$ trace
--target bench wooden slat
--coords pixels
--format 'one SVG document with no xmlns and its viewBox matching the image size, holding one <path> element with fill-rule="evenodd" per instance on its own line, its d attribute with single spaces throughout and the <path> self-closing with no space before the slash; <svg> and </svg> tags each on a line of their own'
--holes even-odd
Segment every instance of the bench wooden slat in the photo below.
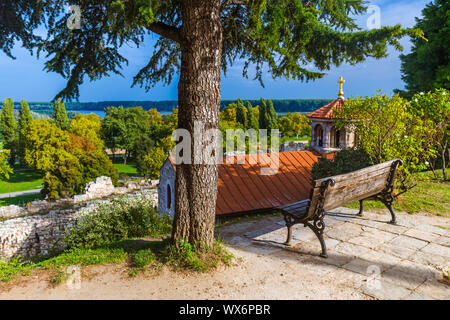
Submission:
<svg viewBox="0 0 450 320">
<path fill-rule="evenodd" d="M 299 219 L 303 218 L 306 214 L 307 211 L 309 207 L 310 201 L 311 200 L 307 199 L 302 201 L 297 202 L 287 205 L 278 207 L 281 211 L 286 213 L 286 212 L 294 216 Z"/>
<path fill-rule="evenodd" d="M 391 160 L 380 164 L 375 165 L 355 171 L 348 173 L 334 176 L 316 180 L 314 182 L 314 187 L 320 186 L 321 184 L 322 183 L 331 178 L 337 183 L 348 180 L 355 179 L 360 178 L 358 177 L 369 175 L 374 172 L 378 172 L 381 170 L 385 169 L 389 171 L 392 165 L 395 160 Z"/>
</svg>

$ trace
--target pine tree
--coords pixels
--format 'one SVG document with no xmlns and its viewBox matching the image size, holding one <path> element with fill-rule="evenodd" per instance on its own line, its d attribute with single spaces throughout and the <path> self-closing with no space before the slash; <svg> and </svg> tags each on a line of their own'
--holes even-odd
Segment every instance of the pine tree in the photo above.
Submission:
<svg viewBox="0 0 450 320">
<path fill-rule="evenodd" d="M 17 148 L 17 156 L 23 165 L 25 150 L 25 136 L 24 131 L 28 125 L 33 119 L 27 102 L 26 100 L 21 100 L 21 107 L 19 113 L 18 127 L 19 135 L 18 143 Z"/>
<path fill-rule="evenodd" d="M 3 101 L 3 106 L 1 110 L 0 118 L 1 132 L 3 143 L 3 148 L 11 151 L 10 155 L 9 162 L 11 166 L 15 163 L 15 157 L 17 138 L 16 133 L 17 127 L 17 123 L 14 117 L 14 104 L 13 99 L 9 98 Z"/>
<path fill-rule="evenodd" d="M 242 128 L 246 128 L 246 119 L 245 108 L 243 103 L 241 99 L 238 99 L 237 101 L 236 114 L 236 121 L 237 123 L 242 125 Z"/>
<path fill-rule="evenodd" d="M 61 99 L 57 99 L 53 104 L 53 115 L 55 123 L 58 127 L 64 130 L 68 129 L 68 123 L 69 121 L 66 113 L 65 106 Z"/>
<path fill-rule="evenodd" d="M 259 129 L 268 129 L 268 125 L 270 120 L 270 116 L 267 111 L 267 108 L 265 100 L 262 98 L 260 99 L 259 114 Z"/>
<path fill-rule="evenodd" d="M 272 101 L 270 100 L 268 100 L 268 109 L 267 111 L 270 116 L 270 123 L 268 129 L 277 129 L 279 128 L 278 123 L 278 117 L 276 112 Z"/>
<path fill-rule="evenodd" d="M 258 120 L 257 120 L 255 115 L 254 110 L 250 102 L 247 102 L 247 129 L 251 129 L 252 128 L 256 130 L 258 129 Z"/>
</svg>

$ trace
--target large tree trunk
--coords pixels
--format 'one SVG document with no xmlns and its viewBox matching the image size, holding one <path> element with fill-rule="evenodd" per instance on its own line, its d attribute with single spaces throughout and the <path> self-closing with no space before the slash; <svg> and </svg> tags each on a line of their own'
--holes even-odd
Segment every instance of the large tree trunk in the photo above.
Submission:
<svg viewBox="0 0 450 320">
<path fill-rule="evenodd" d="M 220 102 L 220 70 L 222 47 L 222 29 L 220 19 L 220 0 L 184 0 L 182 4 L 181 46 L 182 50 L 180 80 L 178 86 L 178 102 L 179 106 L 178 123 L 179 128 L 187 129 L 191 134 L 192 139 L 191 143 L 192 157 L 194 156 L 194 121 L 201 121 L 206 129 L 218 128 L 218 118 Z M 210 246 L 214 243 L 214 231 L 218 172 L 217 165 L 195 164 L 192 159 L 191 164 L 181 164 L 176 166 L 175 209 L 174 226 L 172 236 L 173 241 L 177 242 L 182 239 L 196 245 L 203 244 Z M 202 146 L 206 144 L 203 140 Z"/>
</svg>

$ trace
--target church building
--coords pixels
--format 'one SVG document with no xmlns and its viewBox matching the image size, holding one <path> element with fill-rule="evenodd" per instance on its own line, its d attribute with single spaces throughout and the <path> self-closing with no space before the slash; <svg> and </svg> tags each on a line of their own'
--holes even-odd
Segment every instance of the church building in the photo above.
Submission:
<svg viewBox="0 0 450 320">
<path fill-rule="evenodd" d="M 308 150 L 292 150 L 275 154 L 279 157 L 279 167 L 277 173 L 273 175 L 260 175 L 260 169 L 267 166 L 267 158 L 270 154 L 260 154 L 234 155 L 235 161 L 231 165 L 225 161 L 218 165 L 218 187 L 216 207 L 216 216 L 222 216 L 270 212 L 276 207 L 303 200 L 309 198 L 312 186 L 312 166 L 322 158 L 333 159 L 336 152 L 343 148 L 348 148 L 353 146 L 355 142 L 355 134 L 346 129 L 336 130 L 333 115 L 333 111 L 343 106 L 346 101 L 342 88 L 344 81 L 340 76 L 338 98 L 322 107 L 307 115 L 312 123 L 312 140 Z M 158 186 L 158 212 L 167 214 L 174 215 L 175 207 L 175 187 L 176 167 L 170 155 L 160 170 L 160 182 Z"/>
<path fill-rule="evenodd" d="M 333 112 L 343 106 L 347 100 L 344 98 L 344 94 L 342 86 L 345 81 L 340 76 L 339 82 L 338 80 L 339 86 L 338 98 L 334 100 L 322 107 L 306 115 L 311 122 L 311 140 L 310 147 L 323 154 L 339 150 L 345 148 L 350 148 L 354 146 L 356 141 L 355 138 L 355 134 L 348 129 L 344 128 L 337 130 L 335 126 L 335 121 L 333 117 Z"/>
</svg>

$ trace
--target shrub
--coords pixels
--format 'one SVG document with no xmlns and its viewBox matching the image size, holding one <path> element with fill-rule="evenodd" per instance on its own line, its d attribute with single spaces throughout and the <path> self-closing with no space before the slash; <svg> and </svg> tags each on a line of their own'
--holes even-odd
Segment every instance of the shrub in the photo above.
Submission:
<svg viewBox="0 0 450 320">
<path fill-rule="evenodd" d="M 327 177 L 346 173 L 361 169 L 370 166 L 371 162 L 369 157 L 365 151 L 361 149 L 345 149 L 338 152 L 333 160 L 321 158 L 313 165 L 312 172 L 313 179 L 319 179 Z"/>
<path fill-rule="evenodd" d="M 70 248 L 88 248 L 105 244 L 124 239 L 148 236 L 157 236 L 169 233 L 171 230 L 171 217 L 167 215 L 160 215 L 153 206 L 153 202 L 144 196 L 137 199 L 132 199 L 125 197 L 114 199 L 107 203 L 99 204 L 98 207 L 88 214 L 79 219 L 76 226 L 64 234 L 62 242 Z"/>
</svg>

